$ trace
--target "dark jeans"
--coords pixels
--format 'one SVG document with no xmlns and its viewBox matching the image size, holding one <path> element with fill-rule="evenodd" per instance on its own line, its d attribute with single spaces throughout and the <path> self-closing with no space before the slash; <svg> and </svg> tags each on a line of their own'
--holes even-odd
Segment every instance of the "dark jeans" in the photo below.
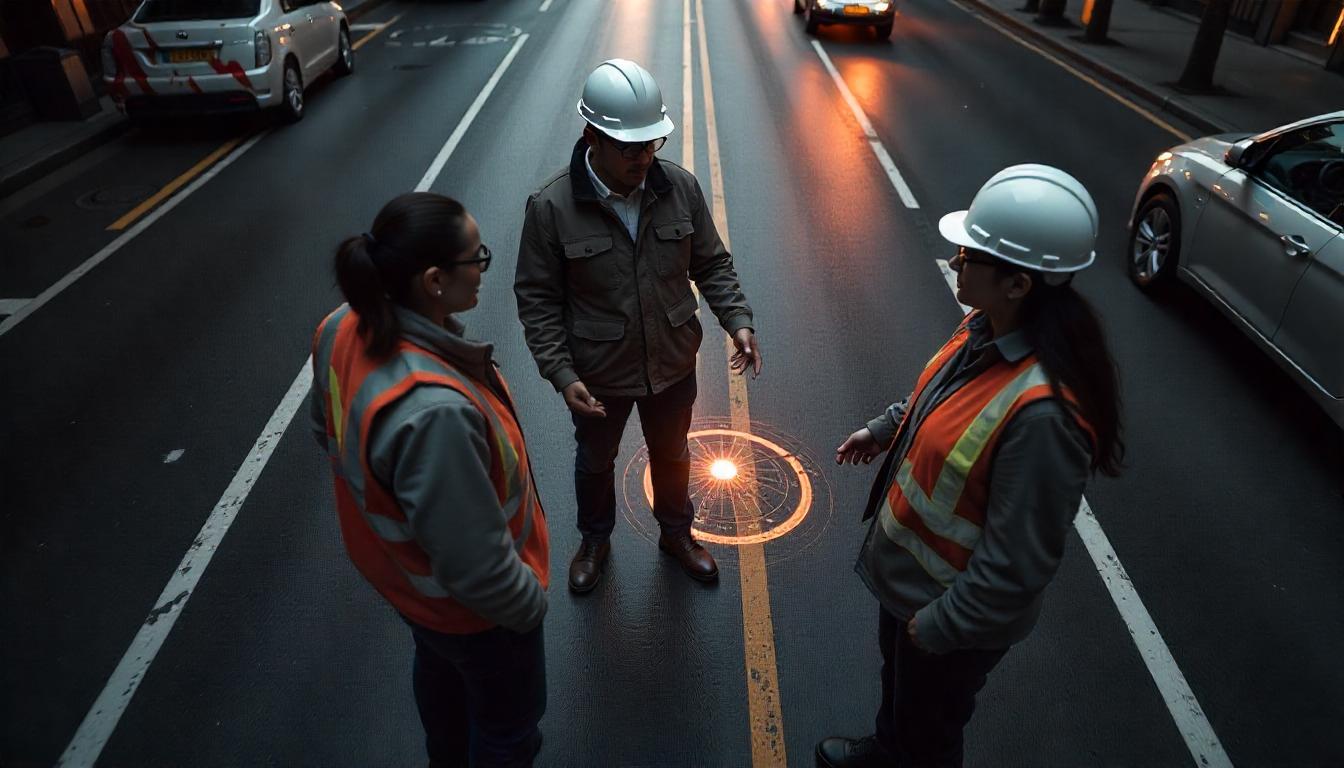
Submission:
<svg viewBox="0 0 1344 768">
<path fill-rule="evenodd" d="M 424 728 L 431 768 L 499 767 L 520 768 L 530 767 L 543 742 L 538 726 L 546 705 L 544 645 L 542 626 L 521 634 L 501 627 L 466 635 L 442 634 L 409 622 L 416 646 L 413 673 L 414 694 Z"/>
<path fill-rule="evenodd" d="M 689 531 L 694 513 L 688 494 L 690 464 L 687 437 L 697 392 L 696 375 L 692 374 L 657 395 L 638 397 L 599 397 L 606 409 L 607 417 L 586 417 L 571 413 L 575 428 L 576 443 L 575 480 L 577 507 L 577 526 L 585 540 L 603 540 L 609 537 L 615 525 L 615 487 L 614 464 L 626 423 L 633 407 L 638 408 L 641 425 L 648 449 L 654 500 L 653 513 L 663 531 L 673 533 Z"/>
<path fill-rule="evenodd" d="M 902 768 L 959 768 L 963 761 L 963 728 L 973 715 L 976 694 L 984 686 L 988 674 L 1003 657 L 1007 649 L 986 650 L 970 649 L 936 655 L 919 649 L 910 640 L 904 623 L 884 609 L 880 609 L 879 638 L 883 660 L 881 673 L 882 701 L 876 721 L 876 735 Z"/>
</svg>

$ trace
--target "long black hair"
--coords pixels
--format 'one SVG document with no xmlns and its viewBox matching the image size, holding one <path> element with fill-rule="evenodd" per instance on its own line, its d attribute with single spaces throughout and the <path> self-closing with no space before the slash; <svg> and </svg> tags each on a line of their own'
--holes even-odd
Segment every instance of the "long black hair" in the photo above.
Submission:
<svg viewBox="0 0 1344 768">
<path fill-rule="evenodd" d="M 1066 387 L 1073 395 L 1078 411 L 1094 431 L 1096 439 L 1090 468 L 1110 476 L 1117 476 L 1123 464 L 1125 448 L 1122 436 L 1122 407 L 1117 369 L 1109 349 L 1101 321 L 1091 304 L 1069 284 L 1049 285 L 1040 272 L 1026 272 L 1032 279 L 1033 286 L 1025 297 L 1019 311 L 1020 328 L 1033 347 L 1057 397 L 1067 403 L 1061 390 Z M 1024 270 L 997 265 L 1003 275 Z"/>
<path fill-rule="evenodd" d="M 384 205 L 377 215 L 369 232 L 344 239 L 338 247 L 334 262 L 336 280 L 346 300 L 359 318 L 358 330 L 364 338 L 370 357 L 381 358 L 390 353 L 401 333 L 393 305 L 405 305 L 414 279 L 430 267 L 445 265 L 470 246 L 466 230 L 466 210 L 457 200 L 430 192 L 413 192 L 400 195 Z"/>
</svg>

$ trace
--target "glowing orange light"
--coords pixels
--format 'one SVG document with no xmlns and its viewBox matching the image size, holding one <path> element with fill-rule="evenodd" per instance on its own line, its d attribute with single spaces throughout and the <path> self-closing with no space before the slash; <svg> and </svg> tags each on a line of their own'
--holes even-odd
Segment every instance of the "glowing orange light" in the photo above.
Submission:
<svg viewBox="0 0 1344 768">
<path fill-rule="evenodd" d="M 1337 39 L 1341 29 L 1341 26 L 1344 26 L 1344 10 L 1342 10 L 1329 37 L 1327 45 L 1333 46 Z"/>
<path fill-rule="evenodd" d="M 737 476 L 738 472 L 736 465 L 732 461 L 725 459 L 719 459 L 712 462 L 709 471 L 714 478 L 721 481 L 727 481 L 731 480 Z"/>
</svg>

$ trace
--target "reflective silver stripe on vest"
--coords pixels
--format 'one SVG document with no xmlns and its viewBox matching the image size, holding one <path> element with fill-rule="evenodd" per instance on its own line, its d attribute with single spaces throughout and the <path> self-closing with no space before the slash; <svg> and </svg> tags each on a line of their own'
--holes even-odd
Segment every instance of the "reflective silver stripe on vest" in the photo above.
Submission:
<svg viewBox="0 0 1344 768">
<path fill-rule="evenodd" d="M 981 527 L 955 513 L 971 470 L 1012 406 L 1030 388 L 1048 384 L 1048 378 L 1038 363 L 1034 363 L 1021 372 L 985 405 L 963 432 L 945 458 L 932 494 L 926 494 L 912 475 L 913 462 L 907 457 L 902 463 L 895 481 L 905 499 L 932 534 L 972 550 L 982 535 Z M 930 575 L 945 586 L 949 585 L 948 570 L 955 576 L 957 570 L 930 548 L 915 534 L 897 521 L 888 502 L 883 511 L 883 530 L 893 542 L 909 550 Z"/>
<path fill-rule="evenodd" d="M 927 573 L 944 588 L 949 588 L 958 574 L 957 569 L 948 563 L 913 531 L 902 525 L 895 517 L 888 502 L 879 516 L 883 532 L 890 541 L 909 552 Z"/>
<path fill-rule="evenodd" d="M 432 576 L 424 576 L 408 572 L 398 566 L 401 572 L 418 593 L 431 598 L 448 598 L 452 595 L 444 589 Z"/>
<path fill-rule="evenodd" d="M 369 512 L 361 507 L 364 519 L 377 536 L 385 541 L 399 543 L 413 540 L 414 534 L 408 522 L 401 522 L 385 516 Z"/>
</svg>

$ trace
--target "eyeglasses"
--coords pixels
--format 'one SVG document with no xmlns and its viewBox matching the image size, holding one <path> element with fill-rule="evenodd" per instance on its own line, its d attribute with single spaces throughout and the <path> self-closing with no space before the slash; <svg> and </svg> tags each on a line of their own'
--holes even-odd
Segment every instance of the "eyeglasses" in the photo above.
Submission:
<svg viewBox="0 0 1344 768">
<path fill-rule="evenodd" d="M 626 160 L 636 160 L 646 152 L 657 153 L 665 144 L 668 138 L 662 137 L 646 142 L 625 142 L 603 137 L 612 144 Z"/>
<path fill-rule="evenodd" d="M 488 271 L 492 258 L 492 253 L 486 244 L 482 244 L 478 250 L 475 258 L 460 260 L 451 263 L 451 266 L 455 266 L 471 264 L 479 264 L 481 273 Z"/>
<path fill-rule="evenodd" d="M 1003 262 L 988 252 L 963 246 L 958 248 L 957 252 L 950 263 L 955 262 L 955 266 L 958 267 L 962 264 L 967 263 L 978 264 L 988 266 L 998 266 Z"/>
</svg>

